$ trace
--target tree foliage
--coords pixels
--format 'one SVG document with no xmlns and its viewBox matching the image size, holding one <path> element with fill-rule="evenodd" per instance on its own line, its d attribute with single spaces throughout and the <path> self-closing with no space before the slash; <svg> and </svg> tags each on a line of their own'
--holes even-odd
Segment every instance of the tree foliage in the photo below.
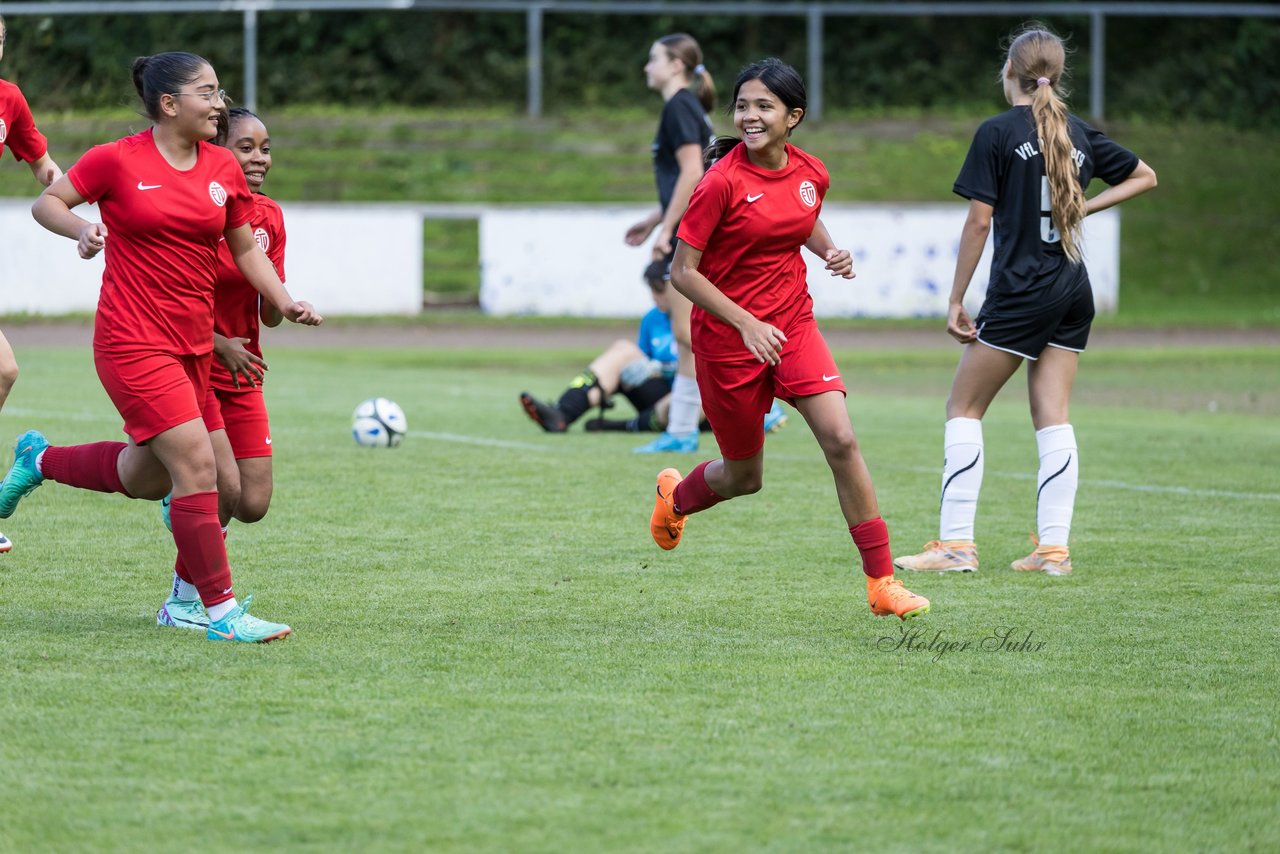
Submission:
<svg viewBox="0 0 1280 854">
<path fill-rule="evenodd" d="M 526 33 L 523 13 L 410 12 L 268 12 L 259 14 L 259 104 L 266 107 L 296 104 L 523 107 L 526 96 Z M 1108 116 L 1208 119 L 1249 127 L 1280 126 L 1280 19 L 1108 17 L 1106 105 Z M 127 70 L 134 56 L 172 49 L 194 50 L 210 59 L 230 92 L 243 90 L 243 32 L 239 13 L 10 17 L 3 76 L 20 84 L 41 110 L 118 106 L 136 102 Z M 994 80 L 1002 59 L 1001 43 L 1020 22 L 1010 17 L 826 17 L 822 65 L 827 109 L 873 109 L 881 106 L 935 108 L 999 101 L 1000 91 Z M 641 71 L 651 40 L 668 32 L 687 31 L 699 39 L 724 101 L 739 67 L 764 55 L 777 55 L 807 71 L 807 28 L 802 16 L 644 16 L 548 13 L 543 20 L 544 106 L 551 112 L 649 101 Z M 1089 82 L 1089 19 L 1065 15 L 1046 22 L 1071 39 L 1076 109 L 1086 113 Z"/>
</svg>

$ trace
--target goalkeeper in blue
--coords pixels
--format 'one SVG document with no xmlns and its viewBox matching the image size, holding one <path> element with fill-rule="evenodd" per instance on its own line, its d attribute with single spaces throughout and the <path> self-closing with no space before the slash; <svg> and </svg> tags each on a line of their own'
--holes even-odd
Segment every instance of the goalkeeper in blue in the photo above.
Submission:
<svg viewBox="0 0 1280 854">
<path fill-rule="evenodd" d="M 588 431 L 662 432 L 666 427 L 677 356 L 669 315 L 669 281 L 665 261 L 656 261 L 646 268 L 644 278 L 651 290 L 655 305 L 641 320 L 636 341 L 619 339 L 591 362 L 585 370 L 573 379 L 554 404 L 540 400 L 527 392 L 521 392 L 520 401 L 525 413 L 546 432 L 562 433 L 593 408 L 600 408 L 600 416 L 586 420 L 584 428 Z M 623 418 L 605 418 L 605 412 L 614 406 L 618 393 L 628 399 L 635 411 L 634 416 Z M 775 431 L 785 424 L 787 416 L 776 401 L 765 419 L 766 431 Z"/>
</svg>

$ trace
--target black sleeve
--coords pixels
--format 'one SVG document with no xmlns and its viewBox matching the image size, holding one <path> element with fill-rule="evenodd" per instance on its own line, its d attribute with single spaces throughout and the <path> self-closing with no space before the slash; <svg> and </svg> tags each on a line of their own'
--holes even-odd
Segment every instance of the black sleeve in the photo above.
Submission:
<svg viewBox="0 0 1280 854">
<path fill-rule="evenodd" d="M 1110 139 L 1102 133 L 1086 124 L 1082 123 L 1086 138 L 1092 153 L 1094 164 L 1093 175 L 1110 185 L 1118 184 L 1132 174 L 1139 161 L 1137 155 Z"/>
<path fill-rule="evenodd" d="M 710 132 L 705 115 L 695 97 L 672 97 L 663 119 L 663 132 L 673 152 L 684 145 L 695 144 L 701 151 L 709 142 Z"/>
<path fill-rule="evenodd" d="M 976 132 L 961 170 L 953 186 L 953 192 L 966 199 L 979 201 L 994 206 L 998 198 L 1000 170 L 999 135 L 993 123 L 989 121 L 983 123 Z"/>
</svg>

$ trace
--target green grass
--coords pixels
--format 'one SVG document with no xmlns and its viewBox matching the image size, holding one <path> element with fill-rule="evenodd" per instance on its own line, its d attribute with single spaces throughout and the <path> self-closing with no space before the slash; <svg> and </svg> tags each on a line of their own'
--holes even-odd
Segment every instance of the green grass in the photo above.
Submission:
<svg viewBox="0 0 1280 854">
<path fill-rule="evenodd" d="M 1274 350 L 1113 351 L 1086 357 L 1072 414 L 1084 451 L 1071 578 L 1020 577 L 1005 567 L 1026 552 L 1034 515 L 1035 446 L 1018 377 L 986 418 L 989 459 L 979 523 L 982 571 L 970 577 L 908 579 L 935 603 L 921 637 L 980 644 L 1005 626 L 1032 633 L 1037 650 L 892 651 L 899 626 L 871 618 L 825 465 L 800 419 L 769 440 L 765 490 L 690 519 L 681 548 L 661 553 L 645 533 L 655 468 L 667 461 L 630 454 L 636 437 L 539 434 L 514 402 L 520 388 L 550 395 L 592 354 L 562 351 L 268 351 L 277 489 L 272 513 L 259 525 L 233 525 L 229 542 L 240 596 L 253 590 L 258 613 L 293 624 L 295 637 L 263 648 L 214 644 L 152 622 L 171 575 L 172 547 L 153 505 L 45 484 L 1 527 L 17 544 L 0 562 L 0 851 L 140 850 L 164 840 L 261 850 L 631 851 L 756 850 L 1272 850 L 1280 846 L 1275 810 L 1277 590 L 1267 548 L 1280 524 L 1279 354 Z M 849 402 L 899 554 L 935 535 L 942 404 L 955 354 L 838 353 L 853 392 Z M 38 426 L 60 443 L 110 439 L 120 428 L 84 350 L 27 348 L 0 434 Z M 349 410 L 373 393 L 394 397 L 408 412 L 412 434 L 393 452 L 356 449 L 348 436 Z"/>
<path fill-rule="evenodd" d="M 267 112 L 277 163 L 268 191 L 281 200 L 345 201 L 398 200 L 442 202 L 652 202 L 654 189 L 648 150 L 658 106 L 556 115 L 535 121 L 504 110 L 357 111 L 310 108 Z M 1276 296 L 1268 251 L 1280 220 L 1280 202 L 1272 190 L 1280 181 L 1280 160 L 1274 134 L 1206 124 L 1164 125 L 1135 120 L 1114 122 L 1106 129 L 1150 163 L 1161 177 L 1158 190 L 1124 205 L 1121 265 L 1123 281 L 1118 322 L 1133 325 L 1280 326 L 1280 299 Z M 950 189 L 981 113 L 913 111 L 833 115 L 825 123 L 801 125 L 796 142 L 823 157 L 833 177 L 830 201 L 951 201 Z M 425 290 L 450 295 L 475 293 L 478 283 L 475 227 L 463 222 L 427 226 Z M 38 116 L 56 157 L 65 166 L 90 146 L 146 125 L 137 115 L 119 112 Z M 0 195 L 29 195 L 36 189 L 25 169 L 0 169 Z M 730 130 L 723 116 L 716 117 L 721 132 Z"/>
</svg>

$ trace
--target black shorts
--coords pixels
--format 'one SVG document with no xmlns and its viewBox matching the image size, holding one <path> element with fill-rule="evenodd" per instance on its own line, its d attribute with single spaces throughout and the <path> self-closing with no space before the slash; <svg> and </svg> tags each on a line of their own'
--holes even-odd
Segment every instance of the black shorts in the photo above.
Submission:
<svg viewBox="0 0 1280 854">
<path fill-rule="evenodd" d="M 989 295 L 976 320 L 979 343 L 1035 361 L 1048 346 L 1079 352 L 1085 351 L 1095 311 L 1092 291 L 1084 264 L 1075 267 L 1065 286 L 1052 288 L 1049 294 L 1042 290 L 1012 295 L 1005 294 Z"/>
</svg>

